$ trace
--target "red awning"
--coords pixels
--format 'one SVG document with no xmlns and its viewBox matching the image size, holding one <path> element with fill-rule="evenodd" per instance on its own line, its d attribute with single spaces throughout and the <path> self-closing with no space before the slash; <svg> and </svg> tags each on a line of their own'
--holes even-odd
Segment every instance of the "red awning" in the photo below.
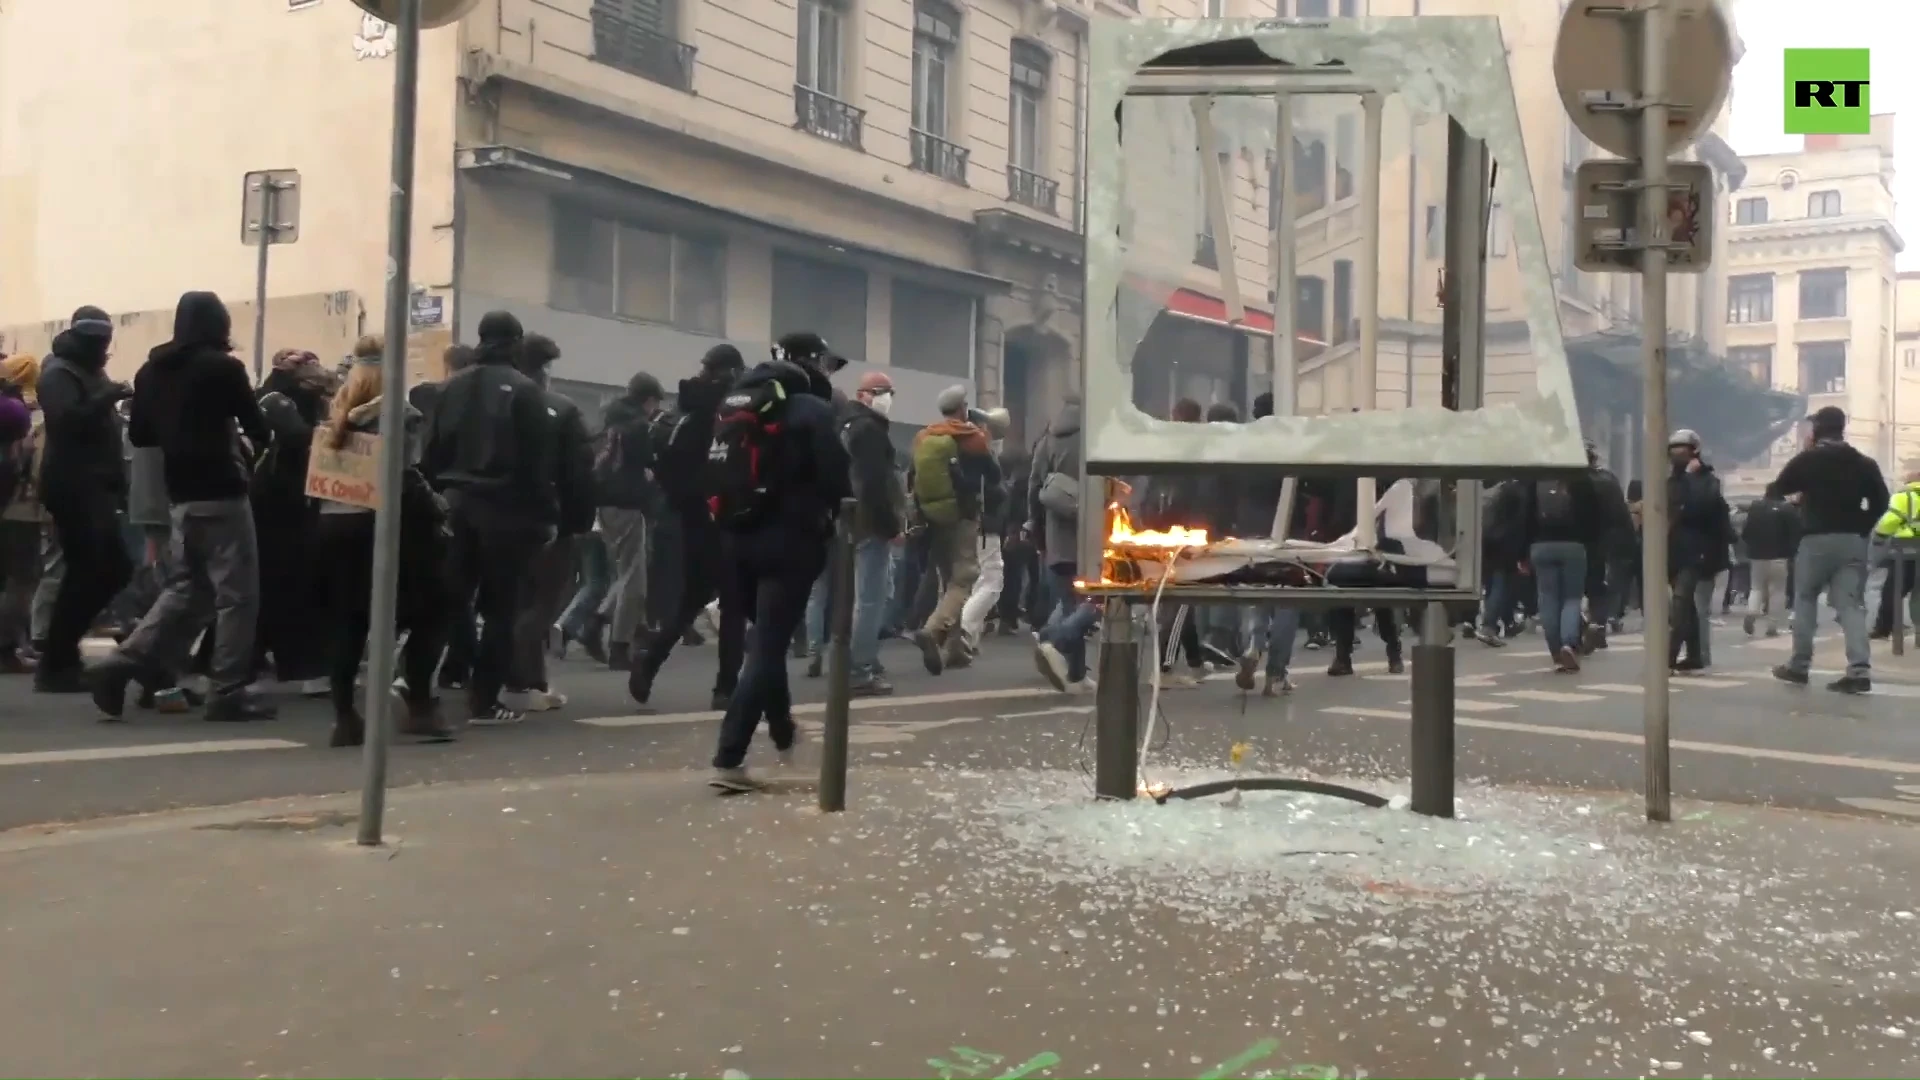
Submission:
<svg viewBox="0 0 1920 1080">
<path fill-rule="evenodd" d="M 1234 325 L 1230 322 L 1227 307 L 1223 300 L 1189 289 L 1176 290 L 1168 299 L 1165 306 L 1168 311 L 1190 318 L 1225 326 Z M 1270 334 L 1274 331 L 1274 320 L 1270 314 L 1249 308 L 1245 312 L 1246 317 L 1243 325 L 1247 328 Z"/>
</svg>

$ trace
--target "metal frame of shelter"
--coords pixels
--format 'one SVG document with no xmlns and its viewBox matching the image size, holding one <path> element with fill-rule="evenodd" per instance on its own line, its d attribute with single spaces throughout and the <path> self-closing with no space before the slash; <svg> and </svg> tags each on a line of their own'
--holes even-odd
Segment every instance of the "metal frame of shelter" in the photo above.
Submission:
<svg viewBox="0 0 1920 1080">
<path fill-rule="evenodd" d="M 1275 534 L 1283 539 L 1300 474 L 1354 479 L 1362 508 L 1373 506 L 1377 475 L 1435 478 L 1454 486 L 1440 534 L 1453 540 L 1458 585 L 1442 588 L 1111 583 L 1085 569 L 1104 565 L 1108 523 L 1085 498 L 1079 549 L 1086 596 L 1104 603 L 1097 703 L 1096 793 L 1125 800 L 1141 794 L 1139 773 L 1142 669 L 1133 609 L 1156 602 L 1234 602 L 1299 608 L 1414 607 L 1422 611 L 1420 644 L 1412 649 L 1412 797 L 1414 810 L 1439 817 L 1453 814 L 1454 654 L 1446 605 L 1478 603 L 1482 478 L 1574 472 L 1587 465 L 1497 20 L 1481 16 L 1315 20 L 1103 20 L 1092 28 L 1087 175 L 1087 257 L 1082 492 L 1093 492 L 1101 477 L 1221 470 L 1287 470 Z M 1244 424 L 1175 424 L 1149 418 L 1132 406 L 1130 368 L 1119 330 L 1122 281 L 1132 256 L 1120 233 L 1123 218 L 1121 129 L 1128 99 L 1174 96 L 1194 99 L 1200 173 L 1230 321 L 1240 323 L 1245 313 L 1209 103 L 1218 98 L 1272 97 L 1280 165 L 1279 206 L 1293 207 L 1292 124 L 1298 95 L 1358 95 L 1363 111 L 1362 159 L 1359 165 L 1358 346 L 1354 400 L 1372 402 L 1377 361 L 1382 103 L 1388 93 L 1403 93 L 1430 111 L 1448 113 L 1442 327 L 1443 406 L 1299 417 L 1292 298 L 1295 289 L 1294 214 L 1281 212 L 1269 234 L 1268 285 L 1276 302 L 1269 352 L 1276 416 Z M 1515 235 L 1539 365 L 1536 396 L 1488 408 L 1485 399 L 1486 244 L 1494 171 L 1490 142 L 1503 151 L 1502 192 L 1526 212 L 1515 219 Z M 1373 547 L 1373 516 L 1362 509 L 1359 546 Z M 1275 781 L 1257 786 L 1300 787 L 1300 781 Z"/>
</svg>

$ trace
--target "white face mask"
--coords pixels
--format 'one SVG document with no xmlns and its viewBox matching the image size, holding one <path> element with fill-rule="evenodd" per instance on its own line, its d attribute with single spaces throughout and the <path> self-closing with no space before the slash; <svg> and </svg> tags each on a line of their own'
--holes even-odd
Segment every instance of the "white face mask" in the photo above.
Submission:
<svg viewBox="0 0 1920 1080">
<path fill-rule="evenodd" d="M 888 415 L 894 400 L 894 395 L 891 391 L 883 393 L 876 393 L 871 396 L 869 404 L 873 410 L 883 416 Z"/>
</svg>

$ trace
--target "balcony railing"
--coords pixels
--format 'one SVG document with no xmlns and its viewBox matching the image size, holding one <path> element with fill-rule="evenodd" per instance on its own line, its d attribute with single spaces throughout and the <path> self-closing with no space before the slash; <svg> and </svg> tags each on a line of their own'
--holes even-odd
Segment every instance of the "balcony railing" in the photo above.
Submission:
<svg viewBox="0 0 1920 1080">
<path fill-rule="evenodd" d="M 794 96 L 797 128 L 856 150 L 863 150 L 862 136 L 865 111 L 829 95 L 800 84 L 794 84 Z"/>
<path fill-rule="evenodd" d="M 921 129 L 910 129 L 911 168 L 965 186 L 967 182 L 966 171 L 970 153 L 968 149 Z"/>
<path fill-rule="evenodd" d="M 1201 233 L 1196 236 L 1195 252 L 1193 261 L 1197 265 L 1210 269 L 1218 269 L 1218 255 L 1215 237 L 1210 233 Z"/>
<path fill-rule="evenodd" d="M 614 68 L 684 92 L 691 92 L 697 48 L 651 29 L 634 23 L 596 7 L 591 13 L 595 47 L 593 60 Z"/>
<path fill-rule="evenodd" d="M 1017 166 L 1009 165 L 1007 171 L 1010 200 L 1057 217 L 1057 182 Z"/>
</svg>

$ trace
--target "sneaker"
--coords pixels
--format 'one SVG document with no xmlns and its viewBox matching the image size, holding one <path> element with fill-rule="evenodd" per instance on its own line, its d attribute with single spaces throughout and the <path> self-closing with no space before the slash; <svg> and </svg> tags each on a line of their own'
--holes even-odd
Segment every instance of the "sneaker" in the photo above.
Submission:
<svg viewBox="0 0 1920 1080">
<path fill-rule="evenodd" d="M 1058 691 L 1065 692 L 1069 690 L 1068 670 L 1069 666 L 1066 659 L 1056 646 L 1044 641 L 1036 641 L 1034 655 L 1036 667 L 1041 675 Z"/>
<path fill-rule="evenodd" d="M 496 704 L 476 711 L 469 721 L 472 726 L 480 727 L 509 726 L 521 723 L 525 720 L 525 715 L 502 704 Z"/>
<path fill-rule="evenodd" d="M 1784 664 L 1775 666 L 1771 671 L 1772 676 L 1777 680 L 1794 685 L 1805 686 L 1810 682 L 1808 672 L 1796 670 Z"/>
<path fill-rule="evenodd" d="M 1763 635 L 1768 638 L 1777 638 L 1781 632 L 1778 627 L 1768 626 Z"/>
<path fill-rule="evenodd" d="M 1387 662 L 1388 666 L 1388 674 L 1395 675 L 1405 674 L 1405 665 L 1401 654 L 1397 651 L 1389 654 Z"/>
<path fill-rule="evenodd" d="M 1562 646 L 1556 654 L 1556 670 L 1566 673 L 1578 673 L 1580 669 L 1580 660 L 1577 652 L 1571 646 Z"/>
<path fill-rule="evenodd" d="M 123 716 L 127 690 L 138 672 L 137 666 L 122 655 L 116 656 L 96 666 L 88 675 L 92 700 L 105 720 L 118 720 Z"/>
<path fill-rule="evenodd" d="M 742 793 L 756 790 L 760 786 L 749 775 L 744 766 L 728 768 L 715 768 L 709 782 L 709 786 L 726 792 Z"/>
<path fill-rule="evenodd" d="M 1256 685 L 1256 674 L 1263 659 L 1263 654 L 1257 650 L 1249 650 L 1241 656 L 1236 668 L 1235 679 L 1235 686 L 1242 691 L 1252 691 Z"/>
<path fill-rule="evenodd" d="M 438 699 L 423 701 L 402 701 L 398 722 L 399 734 L 429 742 L 448 742 L 456 740 L 456 731 L 444 717 Z"/>
<path fill-rule="evenodd" d="M 1077 695 L 1089 695 L 1097 692 L 1097 682 L 1092 676 L 1083 676 L 1080 680 L 1068 683 L 1062 688 L 1066 693 Z"/>
<path fill-rule="evenodd" d="M 894 693 L 894 687 L 877 675 L 853 681 L 849 687 L 849 696 L 855 698 L 888 696 Z"/>
<path fill-rule="evenodd" d="M 941 642 L 936 634 L 923 628 L 915 630 L 910 634 L 910 640 L 920 651 L 925 669 L 932 675 L 941 675 L 944 669 L 944 661 Z"/>
<path fill-rule="evenodd" d="M 1483 645 L 1492 648 L 1504 648 L 1507 642 L 1491 627 L 1482 626 L 1475 629 L 1472 636 Z"/>
<path fill-rule="evenodd" d="M 1267 676 L 1262 687 L 1262 697 L 1272 697 L 1289 695 L 1297 688 L 1287 676 Z"/>
<path fill-rule="evenodd" d="M 1335 660 L 1330 664 L 1327 670 L 1327 675 L 1334 677 L 1350 676 L 1354 674 L 1351 657 L 1336 656 Z"/>
<path fill-rule="evenodd" d="M 1161 673 L 1160 684 L 1162 689 L 1190 689 L 1198 687 L 1206 677 L 1204 668 L 1192 668 L 1185 672 L 1166 670 Z"/>
<path fill-rule="evenodd" d="M 716 688 L 710 694 L 710 711 L 725 712 L 730 708 L 733 694 L 733 690 Z"/>
<path fill-rule="evenodd" d="M 1750 637 L 1754 635 L 1757 621 L 1756 616 L 1749 615 L 1744 617 L 1742 622 L 1744 633 Z"/>
<path fill-rule="evenodd" d="M 314 678 L 301 681 L 298 688 L 300 696 L 308 698 L 316 698 L 328 696 L 330 692 L 330 680 L 326 678 Z"/>
<path fill-rule="evenodd" d="M 210 722 L 243 722 L 273 720 L 277 718 L 277 710 L 273 705 L 250 693 L 240 691 L 213 695 L 209 698 L 204 713 L 204 719 Z"/>
<path fill-rule="evenodd" d="M 820 651 L 813 651 L 810 656 L 805 675 L 809 678 L 819 678 L 823 675 L 824 658 Z"/>
<path fill-rule="evenodd" d="M 565 703 L 565 696 L 537 688 L 528 689 L 505 689 L 501 696 L 502 702 L 509 708 L 522 713 L 542 712 L 556 709 Z"/>
<path fill-rule="evenodd" d="M 173 687 L 154 691 L 143 691 L 139 700 L 140 707 L 165 715 L 184 715 L 204 705 L 204 698 L 185 688 L 179 687 Z"/>
<path fill-rule="evenodd" d="M 776 759 L 778 767 L 783 770 L 793 769 L 796 749 L 804 739 L 804 733 L 796 726 L 794 730 L 793 741 L 785 748 L 776 747 Z"/>
<path fill-rule="evenodd" d="M 336 749 L 363 746 L 365 739 L 365 722 L 355 709 L 345 713 L 337 714 L 329 735 L 328 747 Z"/>
<path fill-rule="evenodd" d="M 1871 693 L 1871 681 L 1869 677 L 1848 675 L 1835 680 L 1827 685 L 1828 690 L 1839 693 L 1853 695 L 1863 695 Z"/>
</svg>

